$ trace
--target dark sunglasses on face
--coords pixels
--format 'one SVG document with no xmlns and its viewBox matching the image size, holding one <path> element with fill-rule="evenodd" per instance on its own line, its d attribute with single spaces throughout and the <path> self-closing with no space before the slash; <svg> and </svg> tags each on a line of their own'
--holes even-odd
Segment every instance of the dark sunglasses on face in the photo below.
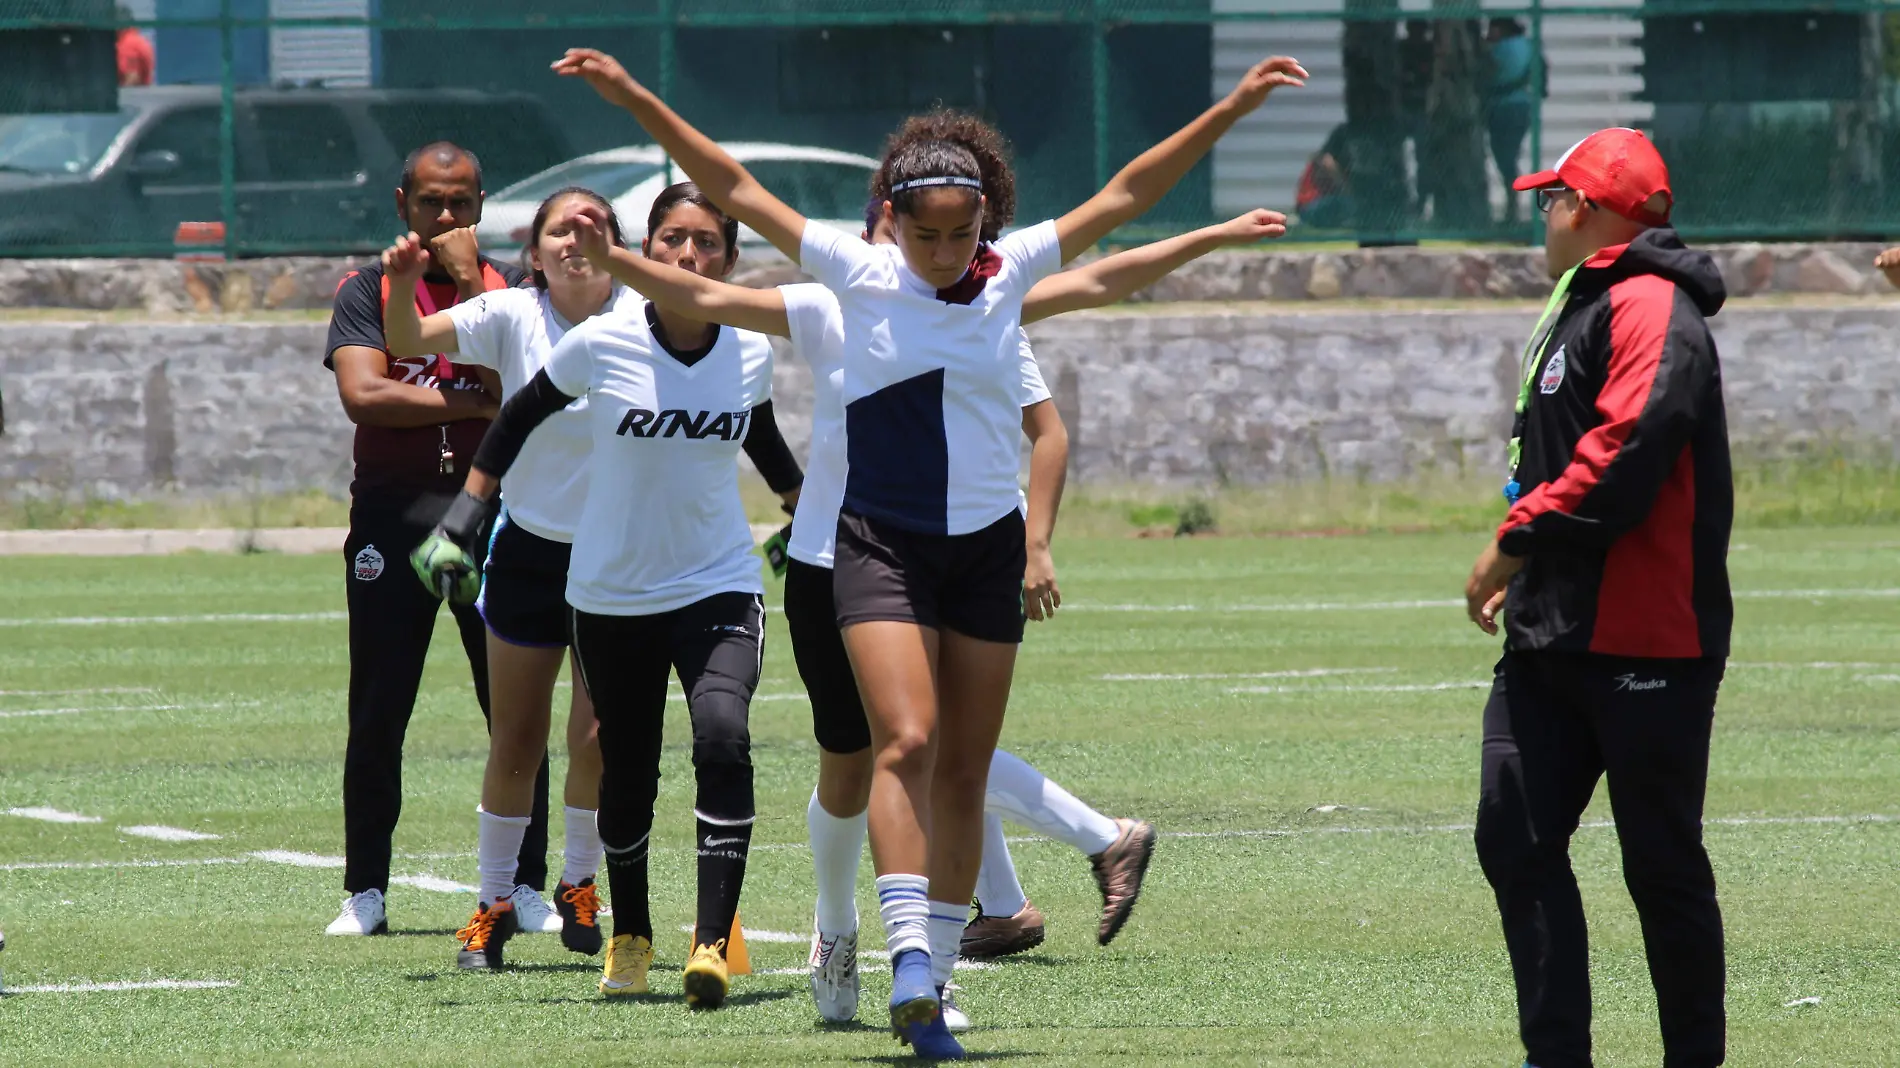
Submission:
<svg viewBox="0 0 1900 1068">
<path fill-rule="evenodd" d="M 1547 214 L 1551 211 L 1558 198 L 1576 192 L 1568 187 L 1556 186 L 1536 190 L 1536 202 L 1540 212 Z M 1580 199 L 1580 205 L 1591 203 L 1586 199 Z"/>
</svg>

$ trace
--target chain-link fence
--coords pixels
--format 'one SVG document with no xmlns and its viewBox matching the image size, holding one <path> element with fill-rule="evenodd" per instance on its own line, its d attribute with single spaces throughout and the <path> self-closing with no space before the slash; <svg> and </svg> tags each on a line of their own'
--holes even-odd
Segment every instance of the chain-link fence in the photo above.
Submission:
<svg viewBox="0 0 1900 1068">
<path fill-rule="evenodd" d="M 1696 236 L 1784 238 L 1879 236 L 1900 221 L 1899 25 L 1883 3 L 1769 0 L 1621 0 L 1477 3 L 1454 0 L 121 0 L 0 0 L 0 255 L 165 255 L 202 246 L 230 255 L 371 252 L 400 228 L 392 196 L 404 154 L 430 139 L 456 140 L 482 158 L 489 195 L 481 236 L 489 247 L 511 244 L 541 195 L 562 184 L 591 185 L 631 212 L 674 176 L 634 122 L 547 66 L 570 45 L 604 48 L 710 134 L 735 146 L 765 182 L 813 217 L 854 218 L 863 204 L 869 159 L 904 116 L 939 103 L 985 114 L 1014 142 L 1025 222 L 1076 205 L 1123 163 L 1225 94 L 1248 65 L 1273 52 L 1298 56 L 1314 75 L 1308 88 L 1282 91 L 1236 127 L 1178 189 L 1123 237 L 1178 231 L 1264 205 L 1296 216 L 1296 240 L 1532 242 L 1539 233 L 1529 197 L 1508 194 L 1509 177 L 1549 163 L 1583 134 L 1606 125 L 1636 125 L 1654 135 L 1674 169 L 1679 225 Z"/>
</svg>

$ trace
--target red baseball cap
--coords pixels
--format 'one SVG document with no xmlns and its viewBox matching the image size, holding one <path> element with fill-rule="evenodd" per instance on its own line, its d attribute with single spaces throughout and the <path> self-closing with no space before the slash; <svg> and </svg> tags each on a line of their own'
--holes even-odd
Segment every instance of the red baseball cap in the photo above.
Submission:
<svg viewBox="0 0 1900 1068">
<path fill-rule="evenodd" d="M 1673 201 L 1666 164 L 1652 142 L 1636 129 L 1608 128 L 1589 135 L 1564 153 L 1552 169 L 1520 177 L 1512 185 L 1518 192 L 1562 186 L 1576 191 L 1606 209 L 1624 217 L 1651 226 L 1666 226 Z M 1664 206 L 1660 213 L 1646 207 L 1655 195 L 1662 194 Z"/>
</svg>

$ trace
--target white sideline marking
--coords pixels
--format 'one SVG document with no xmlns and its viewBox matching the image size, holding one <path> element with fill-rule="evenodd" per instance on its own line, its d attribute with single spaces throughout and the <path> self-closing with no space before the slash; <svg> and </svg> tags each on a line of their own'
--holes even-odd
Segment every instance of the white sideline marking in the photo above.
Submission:
<svg viewBox="0 0 1900 1068">
<path fill-rule="evenodd" d="M 1811 996 L 1794 999 L 1784 1003 L 1784 1008 L 1794 1008 L 1798 1007 L 1820 1005 L 1823 999 L 1817 996 Z"/>
<path fill-rule="evenodd" d="M 0 617 L 0 626 L 26 627 L 37 626 L 167 625 L 171 624 L 297 622 L 345 620 L 348 613 L 340 611 L 302 613 L 228 613 L 164 616 L 143 616 L 18 618 Z"/>
<path fill-rule="evenodd" d="M 1356 611 L 1382 611 L 1457 608 L 1465 605 L 1461 599 L 1421 599 L 1413 600 L 1207 604 L 1110 604 L 1068 603 L 1063 611 L 1134 613 L 1252 613 Z M 221 613 L 186 615 L 63 617 L 26 618 L 0 616 L 0 627 L 212 624 L 217 623 L 285 623 L 347 620 L 347 613 L 342 611 L 295 613 Z M 1735 598 L 1760 599 L 1900 598 L 1900 588 L 1844 589 L 1737 590 L 1732 593 Z M 770 605 L 767 610 L 780 611 L 779 605 Z"/>
<path fill-rule="evenodd" d="M 345 858 L 318 855 L 280 850 L 267 850 L 248 853 L 251 858 L 268 862 L 308 868 L 343 868 L 346 864 Z"/>
<path fill-rule="evenodd" d="M 810 935 L 791 932 L 746 928 L 742 927 L 743 937 L 749 942 L 799 944 L 804 944 L 810 942 Z M 679 926 L 682 932 L 690 934 L 696 929 L 692 923 Z"/>
<path fill-rule="evenodd" d="M 809 974 L 809 967 L 792 967 L 787 968 L 755 969 L 753 974 L 765 976 L 804 976 Z M 998 969 L 999 965 L 992 962 L 959 959 L 953 967 L 958 971 L 977 971 Z M 859 973 L 879 973 L 891 971 L 889 964 L 860 965 Z M 860 957 L 875 956 L 888 956 L 881 951 L 865 951 L 860 953 Z"/>
<path fill-rule="evenodd" d="M 7 815 L 55 823 L 74 824 L 85 824 L 102 822 L 99 817 L 87 816 L 47 807 L 18 807 L 5 810 L 4 814 Z"/>
<path fill-rule="evenodd" d="M 93 688 L 0 690 L 0 697 L 11 696 L 54 696 L 100 694 L 140 694 L 157 692 L 153 687 L 99 687 Z"/>
<path fill-rule="evenodd" d="M 152 981 L 57 984 L 20 986 L 6 988 L 5 993 L 76 993 L 151 990 L 191 990 L 229 988 L 237 986 L 238 982 L 223 980 L 167 980 Z"/>
<path fill-rule="evenodd" d="M 128 706 L 113 706 L 69 707 L 19 710 L 0 710 L 0 718 L 37 717 L 75 714 L 91 712 L 157 711 L 181 710 L 191 708 L 218 707 L 213 706 L 165 705 L 142 705 Z"/>
<path fill-rule="evenodd" d="M 194 858 L 155 860 L 117 861 L 73 861 L 27 862 L 0 864 L 0 871 L 71 870 L 107 870 L 241 864 L 253 862 L 255 858 L 247 857 L 228 857 L 224 858 Z"/>
<path fill-rule="evenodd" d="M 395 876 L 390 879 L 390 883 L 404 885 L 427 891 L 450 893 L 478 893 L 478 887 L 458 883 L 441 877 L 425 874 L 409 876 Z"/>
<path fill-rule="evenodd" d="M 264 851 L 237 857 L 122 861 L 49 861 L 0 864 L 0 871 L 71 870 L 102 870 L 244 864 L 262 861 L 314 868 L 336 868 L 344 866 L 344 858 L 280 851 Z M 1428 825 L 1345 826 L 1203 831 L 1160 831 L 1158 837 L 1179 839 L 1280 838 L 1320 835 L 1410 835 L 1473 832 L 1474 823 Z M 1900 825 L 1900 814 L 1874 814 L 1835 816 L 1756 816 L 1704 818 L 1706 827 Z M 806 942 L 810 936 L 788 932 L 761 931 L 757 933 L 759 942 Z M 1040 835 L 1008 836 L 1009 843 L 1046 843 L 1054 840 Z M 765 843 L 751 849 L 807 849 L 804 843 Z M 1614 829 L 1612 820 L 1581 822 L 1580 830 Z M 407 876 L 391 880 L 427 889 L 419 880 L 436 880 L 434 876 Z M 883 951 L 861 951 L 861 956 L 881 956 Z M 457 892 L 473 892 L 474 888 L 457 885 Z M 745 928 L 746 938 L 753 938 L 756 932 Z M 461 853 L 443 856 L 466 857 L 471 854 Z M 612 915 L 609 909 L 603 908 L 600 915 Z M 684 925 L 680 930 L 690 932 L 692 925 Z"/>
<path fill-rule="evenodd" d="M 1229 692 L 1235 694 L 1253 694 L 1279 695 L 1321 693 L 1360 692 L 1401 693 L 1428 692 L 1473 689 L 1489 689 L 1493 684 L 1491 680 L 1466 682 L 1446 682 L 1430 684 L 1354 685 L 1320 686 L 1273 686 L 1232 688 Z"/>
<path fill-rule="evenodd" d="M 121 833 L 162 841 L 181 842 L 215 840 L 220 839 L 220 835 L 161 825 L 137 825 L 118 828 Z"/>
<path fill-rule="evenodd" d="M 1108 674 L 1100 676 L 1098 680 L 1120 682 L 1286 678 L 1322 677 L 1357 674 L 1369 674 L 1392 673 L 1399 669 L 1392 667 L 1363 667 L 1359 668 L 1322 668 L 1243 673 L 1196 673 Z"/>
</svg>

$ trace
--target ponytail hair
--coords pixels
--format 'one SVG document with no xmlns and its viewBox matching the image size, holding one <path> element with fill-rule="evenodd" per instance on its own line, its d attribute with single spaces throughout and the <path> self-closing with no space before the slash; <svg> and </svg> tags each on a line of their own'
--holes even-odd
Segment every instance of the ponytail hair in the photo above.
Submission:
<svg viewBox="0 0 1900 1068">
<path fill-rule="evenodd" d="M 529 239 L 521 252 L 522 266 L 532 274 L 533 282 L 537 289 L 546 290 L 549 285 L 544 271 L 533 267 L 532 255 L 549 222 L 552 209 L 557 203 L 571 197 L 583 198 L 601 209 L 607 214 L 610 239 L 615 246 L 625 247 L 621 226 L 616 213 L 607 199 L 595 191 L 579 186 L 569 186 L 558 190 L 543 200 L 533 217 Z"/>
<path fill-rule="evenodd" d="M 1001 133 L 976 115 L 947 109 L 940 109 L 910 118 L 888 139 L 882 162 L 872 181 L 873 197 L 891 202 L 896 213 L 911 214 L 918 193 L 935 186 L 899 188 L 910 182 L 928 179 L 953 179 L 940 185 L 953 187 L 965 184 L 954 179 L 974 180 L 980 185 L 969 189 L 973 196 L 980 190 L 985 202 L 981 236 L 985 240 L 995 240 L 1001 229 L 1015 220 L 1016 190 L 1008 143 Z"/>
</svg>

